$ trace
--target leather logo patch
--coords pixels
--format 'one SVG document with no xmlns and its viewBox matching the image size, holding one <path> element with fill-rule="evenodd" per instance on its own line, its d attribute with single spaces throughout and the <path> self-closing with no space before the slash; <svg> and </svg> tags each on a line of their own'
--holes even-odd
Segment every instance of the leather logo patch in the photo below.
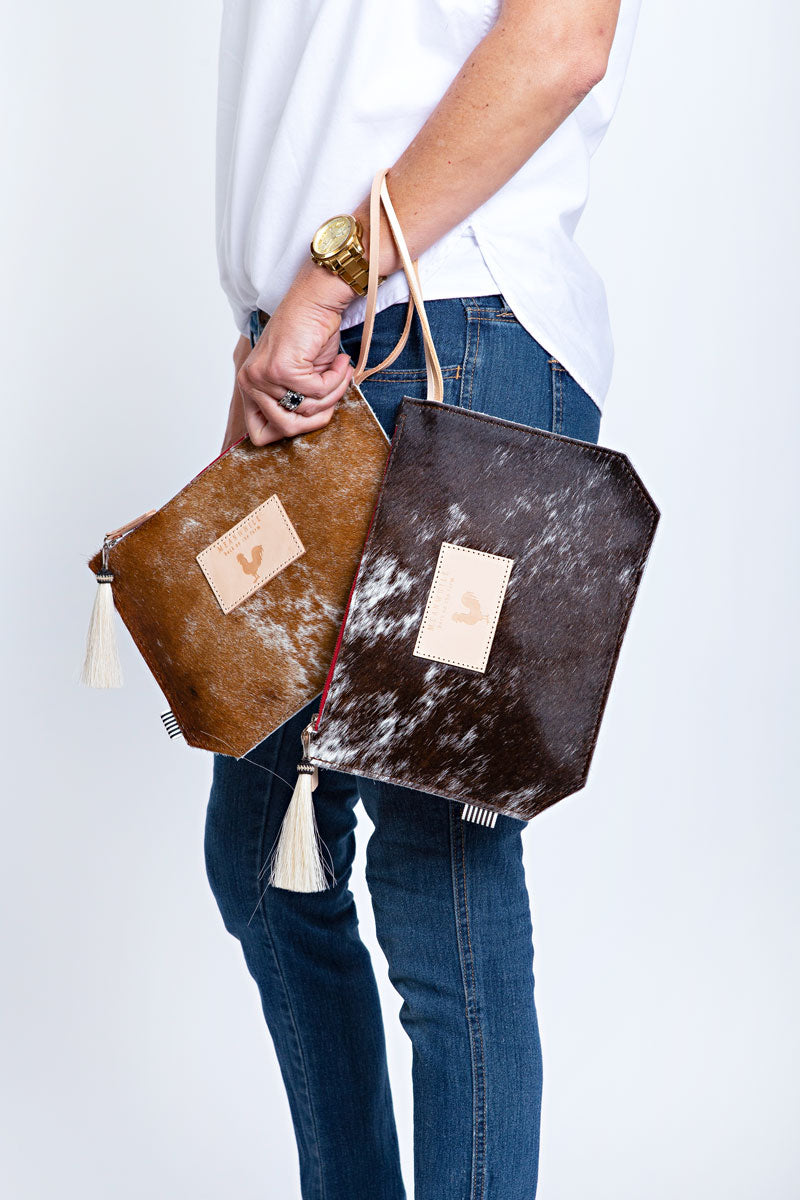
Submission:
<svg viewBox="0 0 800 1200">
<path fill-rule="evenodd" d="M 462 667 L 483 673 L 486 667 L 514 560 L 463 546 L 443 541 L 413 654 L 417 656 Z"/>
<path fill-rule="evenodd" d="M 222 610 L 226 614 L 290 564 L 305 553 L 305 549 L 278 496 L 274 495 L 253 510 L 196 556 L 198 562 Z"/>
</svg>

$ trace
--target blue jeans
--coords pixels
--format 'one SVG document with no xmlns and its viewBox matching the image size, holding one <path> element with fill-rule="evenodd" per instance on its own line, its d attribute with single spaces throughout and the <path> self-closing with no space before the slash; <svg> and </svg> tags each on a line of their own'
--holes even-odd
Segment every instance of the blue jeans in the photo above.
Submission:
<svg viewBox="0 0 800 1200">
<path fill-rule="evenodd" d="M 315 700 L 249 754 L 256 764 L 216 754 L 204 836 L 208 877 L 227 930 L 241 942 L 246 964 L 256 983 L 287 1091 L 298 1145 L 303 1200 L 400 1200 L 405 1196 L 386 1060 L 383 1022 L 371 959 L 359 935 L 353 895 L 348 887 L 355 847 L 356 803 L 359 796 L 375 828 L 367 843 L 366 872 L 379 942 L 387 958 L 391 981 L 403 999 L 399 1018 L 413 1045 L 415 1200 L 534 1200 L 537 1180 L 542 1070 L 534 991 L 532 927 L 522 859 L 523 821 L 500 815 L 493 829 L 462 821 L 459 803 L 330 771 L 320 771 L 315 807 L 320 833 L 332 857 L 337 885 L 322 893 L 300 894 L 266 886 L 262 869 L 279 831 L 294 783 L 302 730 L 318 704 Z M 432 301 L 426 306 L 443 369 L 446 402 L 596 442 L 601 418 L 596 405 L 520 325 L 500 295 Z M 390 435 L 402 396 L 425 396 L 424 355 L 416 319 L 409 343 L 393 366 L 364 382 L 363 392 Z M 370 361 L 380 361 L 395 344 L 403 325 L 406 305 L 395 305 L 378 314 Z M 362 326 L 343 331 L 342 347 L 356 359 Z"/>
</svg>

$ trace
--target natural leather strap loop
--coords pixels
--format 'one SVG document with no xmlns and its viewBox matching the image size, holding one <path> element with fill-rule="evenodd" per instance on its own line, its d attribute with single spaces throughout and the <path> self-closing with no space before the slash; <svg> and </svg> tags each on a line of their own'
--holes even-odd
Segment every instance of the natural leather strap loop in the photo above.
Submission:
<svg viewBox="0 0 800 1200">
<path fill-rule="evenodd" d="M 376 174 L 371 190 L 369 215 L 370 231 L 370 255 L 368 265 L 368 282 L 366 306 L 359 357 L 354 373 L 354 382 L 358 384 L 371 375 L 388 366 L 399 356 L 407 341 L 414 309 L 413 299 L 410 294 L 405 324 L 398 343 L 386 358 L 380 363 L 369 369 L 365 369 L 373 333 L 378 284 L 378 269 L 380 246 L 380 185 L 385 174 L 385 169 Z"/>
<path fill-rule="evenodd" d="M 370 248 L 367 299 L 360 352 L 353 379 L 357 384 L 375 372 L 387 366 L 396 359 L 406 343 L 410 328 L 412 309 L 416 308 L 422 328 L 427 370 L 427 395 L 429 400 L 443 402 L 443 378 L 423 301 L 416 262 L 412 260 L 395 211 L 390 198 L 385 178 L 388 168 L 382 168 L 374 177 L 370 197 Z M 409 306 L 404 329 L 399 341 L 389 356 L 375 367 L 364 370 L 372 337 L 377 296 L 378 263 L 380 240 L 380 203 L 384 206 L 409 287 Z"/>
<path fill-rule="evenodd" d="M 382 171 L 380 194 L 409 285 L 409 289 L 422 327 L 427 369 L 427 399 L 439 402 L 443 401 L 443 379 L 440 365 L 430 329 L 421 291 L 416 265 L 412 260 L 395 211 L 390 198 L 385 178 L 386 171 Z"/>
</svg>

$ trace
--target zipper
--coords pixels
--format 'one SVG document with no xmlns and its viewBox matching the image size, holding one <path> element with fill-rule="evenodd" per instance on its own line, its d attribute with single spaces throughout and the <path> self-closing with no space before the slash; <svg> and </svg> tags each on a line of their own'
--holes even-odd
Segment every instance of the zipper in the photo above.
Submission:
<svg viewBox="0 0 800 1200">
<path fill-rule="evenodd" d="M 152 509 L 133 520 L 118 528 L 106 534 L 104 538 L 104 546 L 109 548 L 116 544 L 136 528 L 143 524 L 146 519 L 155 514 L 158 510 Z"/>
<path fill-rule="evenodd" d="M 310 727 L 311 737 L 318 732 L 336 664 L 339 656 L 346 624 L 349 614 L 351 604 L 362 566 L 363 560 L 380 503 L 392 453 L 394 442 L 393 436 L 386 462 L 377 499 L 372 513 L 354 578 L 352 583 L 343 617 L 338 634 L 333 656 L 327 674 L 320 700 L 320 707 L 315 719 Z"/>
<path fill-rule="evenodd" d="M 338 634 L 333 656 L 330 664 L 321 696 L 319 711 L 309 727 L 311 737 L 318 732 L 324 708 L 341 647 L 345 627 L 349 613 L 351 603 L 363 559 L 364 549 L 362 549 L 356 573 L 351 587 L 343 617 Z"/>
</svg>

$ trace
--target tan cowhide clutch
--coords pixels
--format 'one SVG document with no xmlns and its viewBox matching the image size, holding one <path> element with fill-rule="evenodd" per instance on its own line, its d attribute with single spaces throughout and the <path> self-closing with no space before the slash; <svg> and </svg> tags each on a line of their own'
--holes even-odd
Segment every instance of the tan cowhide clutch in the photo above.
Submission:
<svg viewBox="0 0 800 1200">
<path fill-rule="evenodd" d="M 110 621 L 110 597 L 171 706 L 165 722 L 170 733 L 180 730 L 190 745 L 241 757 L 321 691 L 379 487 L 388 451 L 387 438 L 357 386 L 351 386 L 326 427 L 299 437 L 256 448 L 247 437 L 232 445 L 163 506 L 109 536 L 88 564 L 99 577 L 98 600 L 105 591 L 106 627 Z M 93 679 L 88 669 L 85 683 L 117 683 L 119 678 Z"/>
</svg>

